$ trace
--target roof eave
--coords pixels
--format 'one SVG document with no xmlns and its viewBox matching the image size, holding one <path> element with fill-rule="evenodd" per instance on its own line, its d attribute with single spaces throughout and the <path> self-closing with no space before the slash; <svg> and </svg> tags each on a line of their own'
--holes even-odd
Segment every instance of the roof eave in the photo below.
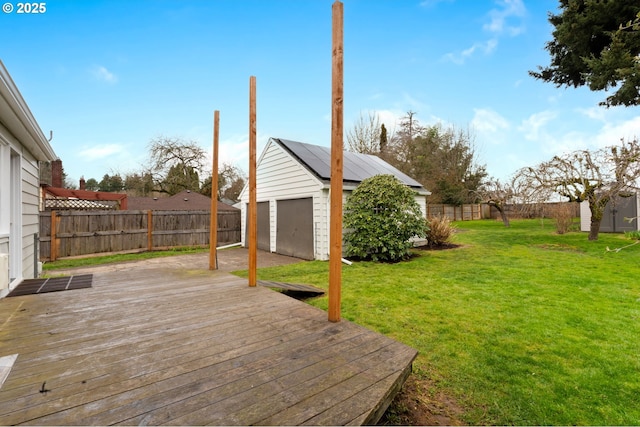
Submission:
<svg viewBox="0 0 640 427">
<path fill-rule="evenodd" d="M 0 61 L 0 113 L 2 113 L 2 122 L 12 135 L 39 161 L 52 161 L 58 158 L 42 131 L 21 94 L 1 60 Z"/>
</svg>

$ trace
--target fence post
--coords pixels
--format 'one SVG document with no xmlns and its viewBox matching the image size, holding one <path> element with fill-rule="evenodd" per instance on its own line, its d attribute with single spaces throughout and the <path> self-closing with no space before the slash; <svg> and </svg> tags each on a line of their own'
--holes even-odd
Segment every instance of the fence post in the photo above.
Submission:
<svg viewBox="0 0 640 427">
<path fill-rule="evenodd" d="M 152 210 L 148 210 L 147 213 L 147 241 L 148 251 L 152 251 L 153 249 L 153 223 Z"/>
<path fill-rule="evenodd" d="M 50 261 L 54 262 L 57 258 L 56 232 L 56 211 L 52 210 L 51 213 L 51 220 L 50 253 Z"/>
</svg>

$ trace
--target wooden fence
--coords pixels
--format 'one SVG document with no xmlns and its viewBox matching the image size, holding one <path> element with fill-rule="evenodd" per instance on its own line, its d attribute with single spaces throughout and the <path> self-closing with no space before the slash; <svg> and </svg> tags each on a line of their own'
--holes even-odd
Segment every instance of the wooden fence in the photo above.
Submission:
<svg viewBox="0 0 640 427">
<path fill-rule="evenodd" d="M 548 203 L 524 204 L 510 204 L 505 206 L 505 211 L 510 219 L 527 218 L 553 218 L 559 209 L 568 209 L 572 217 L 580 217 L 580 204 L 573 202 L 550 202 Z M 500 215 L 498 211 L 495 207 L 491 206 L 489 213 L 485 218 L 499 219 Z"/>
<path fill-rule="evenodd" d="M 431 218 L 436 216 L 447 217 L 452 221 L 467 220 L 477 220 L 486 218 L 488 214 L 485 205 L 477 204 L 466 204 L 459 206 L 439 204 L 427 204 L 427 218 Z"/>
<path fill-rule="evenodd" d="M 427 204 L 427 218 L 438 216 L 445 216 L 454 221 L 467 220 L 494 219 L 500 219 L 500 214 L 496 208 L 487 204 L 467 204 L 460 206 L 437 204 Z M 505 208 L 508 217 L 512 219 L 521 218 L 526 218 L 553 217 L 556 211 L 561 208 L 567 208 L 571 210 L 573 217 L 580 217 L 579 204 L 566 202 L 552 202 L 550 203 L 528 204 L 514 204 L 506 205 Z"/>
<path fill-rule="evenodd" d="M 189 246 L 209 246 L 210 211 L 147 211 L 137 210 L 115 211 L 71 211 L 40 212 L 40 259 L 45 262 L 60 258 L 100 253 L 140 250 L 149 250 Z M 241 238 L 240 211 L 218 211 L 218 246 L 240 242 Z"/>
</svg>

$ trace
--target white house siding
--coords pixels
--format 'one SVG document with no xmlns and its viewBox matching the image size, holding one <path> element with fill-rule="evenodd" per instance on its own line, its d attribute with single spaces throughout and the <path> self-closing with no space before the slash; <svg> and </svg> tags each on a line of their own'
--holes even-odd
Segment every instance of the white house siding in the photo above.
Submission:
<svg viewBox="0 0 640 427">
<path fill-rule="evenodd" d="M 427 212 L 427 203 L 426 196 L 417 194 L 415 196 L 415 200 L 418 204 L 419 205 L 423 215 L 422 215 L 426 220 Z"/>
<path fill-rule="evenodd" d="M 580 203 L 580 215 L 581 231 L 590 231 L 591 212 L 590 211 L 589 206 L 587 201 L 584 201 Z"/>
<path fill-rule="evenodd" d="M 56 156 L 2 62 L 0 60 L 0 254 L 8 254 L 8 263 L 0 262 L 1 269 L 0 274 L 0 297 L 4 296 L 24 279 L 32 278 L 37 274 L 38 256 L 34 237 L 39 231 L 39 161 L 55 161 Z M 7 276 L 11 282 L 6 286 Z"/>
<path fill-rule="evenodd" d="M 22 257 L 22 274 L 25 279 L 37 277 L 38 254 L 36 254 L 37 247 L 34 238 L 39 232 L 39 173 L 38 162 L 29 155 L 31 154 L 25 153 L 22 158 L 22 246 L 23 250 Z"/>
<path fill-rule="evenodd" d="M 33 235 L 39 232 L 39 188 L 38 163 L 29 152 L 19 145 L 17 140 L 9 132 L 5 127 L 0 124 L 0 254 L 9 254 L 9 287 L 0 289 L 0 297 L 5 295 L 23 279 L 34 278 L 34 268 L 37 264 L 36 248 Z M 18 239 L 14 250 L 13 239 Z M 16 206 L 14 200 L 20 201 L 20 206 Z M 14 215 L 17 219 L 11 220 Z"/>
<path fill-rule="evenodd" d="M 286 150 L 273 140 L 269 141 L 257 163 L 257 202 L 269 202 L 270 230 L 270 252 L 276 252 L 277 232 L 277 201 L 306 198 L 312 198 L 313 203 L 314 257 L 318 260 L 329 260 L 330 198 L 330 187 L 329 183 L 321 181 Z M 242 213 L 241 217 L 242 225 L 242 244 L 246 247 L 246 213 L 248 201 L 248 186 L 245 186 L 240 195 Z M 343 190 L 343 207 L 349 194 L 356 188 L 357 184 L 345 184 Z M 426 219 L 426 196 L 416 194 L 416 199 Z"/>
<path fill-rule="evenodd" d="M 11 157 L 11 153 L 9 144 L 5 137 L 6 131 L 0 122 L 0 256 L 3 256 L 0 260 L 0 298 L 9 291 L 9 279 L 8 262 L 11 208 L 10 204 L 11 200 L 10 195 L 11 173 L 10 161 Z"/>
<path fill-rule="evenodd" d="M 257 202 L 263 202 L 268 201 L 270 208 L 270 252 L 276 252 L 277 201 L 311 197 L 313 201 L 313 208 L 314 212 L 322 211 L 320 191 L 322 187 L 322 183 L 288 153 L 276 143 L 270 140 L 258 162 L 257 173 Z M 246 245 L 245 235 L 246 225 L 246 209 L 249 197 L 247 185 L 240 196 L 242 204 L 241 208 L 242 234 L 242 244 Z M 314 245 L 316 254 L 318 253 L 317 236 Z M 318 230 L 315 219 L 314 221 L 314 230 Z"/>
</svg>

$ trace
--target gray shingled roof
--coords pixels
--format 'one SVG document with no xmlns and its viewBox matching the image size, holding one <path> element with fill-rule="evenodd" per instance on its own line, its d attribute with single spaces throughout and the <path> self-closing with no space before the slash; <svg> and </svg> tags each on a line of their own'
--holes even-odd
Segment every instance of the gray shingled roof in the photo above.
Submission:
<svg viewBox="0 0 640 427">
<path fill-rule="evenodd" d="M 149 197 L 128 197 L 128 210 L 211 210 L 211 199 L 208 197 L 199 193 L 184 190 L 176 195 L 168 197 L 155 198 Z M 218 211 L 234 211 L 238 209 L 219 201 L 217 202 Z"/>
<path fill-rule="evenodd" d="M 400 171 L 375 155 L 370 155 L 345 151 L 343 161 L 343 181 L 357 183 L 376 175 L 385 174 L 393 175 L 406 185 L 418 190 L 425 190 L 422 184 Z M 330 180 L 331 170 L 331 148 L 277 138 L 272 139 L 296 158 L 314 174 L 319 178 L 323 180 Z"/>
</svg>

